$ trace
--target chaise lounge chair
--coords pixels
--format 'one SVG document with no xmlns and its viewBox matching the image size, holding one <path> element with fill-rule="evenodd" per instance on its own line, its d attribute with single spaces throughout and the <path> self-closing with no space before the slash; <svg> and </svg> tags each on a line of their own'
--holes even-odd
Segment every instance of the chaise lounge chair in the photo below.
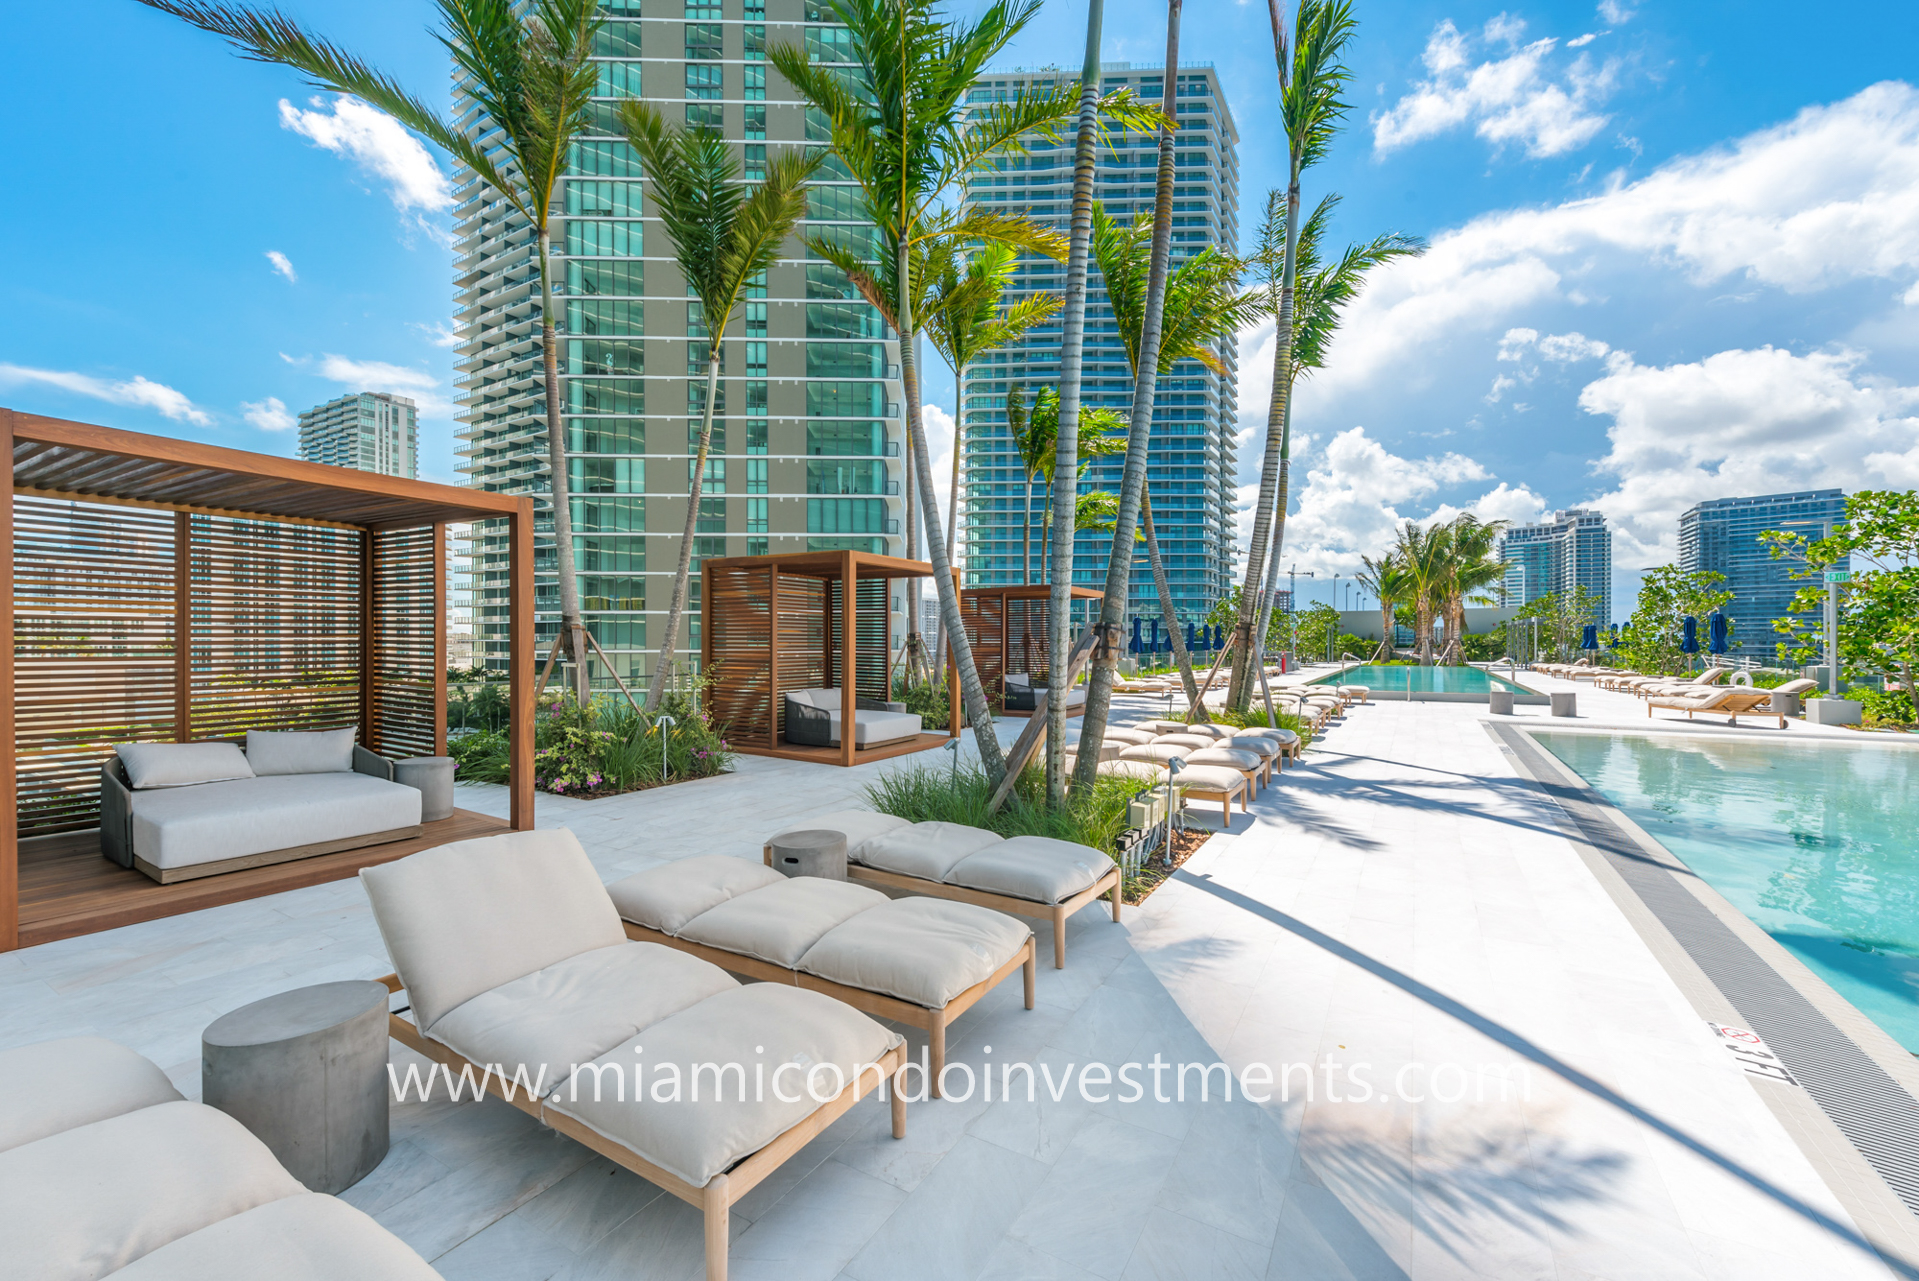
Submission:
<svg viewBox="0 0 1919 1281">
<path fill-rule="evenodd" d="M 842 694 L 838 687 L 791 691 L 784 696 L 785 725 L 784 736 L 787 743 L 804 746 L 837 747 L 841 745 Z M 857 751 L 915 738 L 922 732 L 922 718 L 907 711 L 904 703 L 856 698 L 854 720 L 854 744 Z"/>
<path fill-rule="evenodd" d="M 1122 894 L 1119 869 L 1106 854 L 1090 847 L 1033 835 L 1005 839 L 991 832 L 959 824 L 935 822 L 912 824 L 896 816 L 848 809 L 790 824 L 770 836 L 763 850 L 764 862 L 772 866 L 772 839 L 788 831 L 823 829 L 847 835 L 849 878 L 878 886 L 972 904 L 1008 914 L 1052 921 L 1056 969 L 1065 969 L 1065 919 L 1100 897 L 1110 898 L 1113 922 L 1121 920 Z"/>
<path fill-rule="evenodd" d="M 1012 973 L 1024 970 L 1025 1008 L 1034 1009 L 1036 969 L 1033 930 L 1014 918 L 973 904 L 920 897 L 894 899 L 866 886 L 816 877 L 789 878 L 772 869 L 722 854 L 682 859 L 632 875 L 607 887 L 630 939 L 674 947 L 735 974 L 824 993 L 857 1009 L 929 1032 L 931 1092 L 938 1097 L 948 1026 Z"/>
<path fill-rule="evenodd" d="M 1689 720 L 1697 713 L 1705 712 L 1728 715 L 1728 724 L 1736 724 L 1740 715 L 1760 715 L 1774 717 L 1781 729 L 1785 728 L 1785 716 L 1771 707 L 1771 691 L 1746 688 L 1727 687 L 1703 691 L 1697 695 L 1674 696 L 1656 695 L 1647 699 L 1648 718 L 1655 708 L 1685 711 Z"/>
<path fill-rule="evenodd" d="M 704 1212 L 707 1281 L 725 1281 L 730 1207 L 906 1062 L 902 1038 L 850 1006 L 815 991 L 773 983 L 740 984 L 717 966 L 672 948 L 629 940 L 607 891 L 571 832 L 559 828 L 454 842 L 360 873 L 396 973 L 384 980 L 411 1003 L 389 1019 L 390 1036 L 457 1073 L 470 1066 L 494 1095 Z M 893 1134 L 904 1137 L 904 1099 L 896 1088 L 891 1097 Z M 770 1068 L 770 1094 L 747 1090 L 755 1067 Z M 692 1071 L 692 1102 L 678 1098 L 680 1064 Z M 698 1094 L 701 1070 L 713 1068 L 715 1098 Z M 660 1099 L 666 1066 L 673 1066 L 675 1098 Z"/>
</svg>

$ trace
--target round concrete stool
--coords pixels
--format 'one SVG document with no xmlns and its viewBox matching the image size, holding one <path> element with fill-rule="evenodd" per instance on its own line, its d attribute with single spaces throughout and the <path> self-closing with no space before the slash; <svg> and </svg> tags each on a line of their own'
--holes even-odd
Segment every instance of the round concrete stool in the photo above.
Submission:
<svg viewBox="0 0 1919 1281">
<path fill-rule="evenodd" d="M 1494 690 L 1489 693 L 1489 713 L 1496 715 L 1514 715 L 1514 692 L 1509 690 Z"/>
<path fill-rule="evenodd" d="M 774 869 L 789 877 L 810 876 L 843 881 L 847 880 L 847 840 L 843 833 L 830 830 L 802 830 L 783 833 L 770 842 Z"/>
<path fill-rule="evenodd" d="M 425 756 L 397 760 L 394 766 L 396 782 L 415 788 L 422 793 L 422 822 L 430 822 L 450 818 L 454 811 L 454 786 L 455 760 L 446 756 Z"/>
<path fill-rule="evenodd" d="M 1554 692 L 1550 694 L 1550 714 L 1555 717 L 1576 717 L 1576 692 Z"/>
<path fill-rule="evenodd" d="M 313 1192 L 338 1194 L 371 1172 L 389 1151 L 387 988 L 376 981 L 342 981 L 300 988 L 246 1005 L 215 1020 L 202 1034 L 202 1101 L 233 1116 L 265 1144 L 295 1178 Z"/>
</svg>

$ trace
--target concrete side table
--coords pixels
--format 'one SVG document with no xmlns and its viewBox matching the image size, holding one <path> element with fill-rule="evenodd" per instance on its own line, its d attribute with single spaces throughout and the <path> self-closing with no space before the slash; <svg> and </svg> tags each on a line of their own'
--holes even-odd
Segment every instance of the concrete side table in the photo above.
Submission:
<svg viewBox="0 0 1919 1281">
<path fill-rule="evenodd" d="M 288 1171 L 311 1191 L 337 1195 L 379 1166 L 389 1149 L 387 988 L 376 981 L 343 981 L 300 988 L 246 1005 L 215 1020 L 202 1035 L 202 1101 L 231 1115 L 266 1144 Z"/>
<path fill-rule="evenodd" d="M 395 782 L 418 789 L 422 794 L 422 822 L 430 822 L 450 818 L 454 811 L 454 787 L 455 760 L 446 756 L 425 756 L 395 760 Z"/>
<path fill-rule="evenodd" d="M 1567 691 L 1563 692 L 1553 692 L 1549 695 L 1550 701 L 1550 714 L 1555 717 L 1576 717 L 1576 692 Z"/>
<path fill-rule="evenodd" d="M 1789 718 L 1799 716 L 1802 710 L 1800 696 L 1796 694 L 1783 694 L 1775 692 L 1770 697 L 1769 701 L 1770 707 L 1781 715 Z"/>
<path fill-rule="evenodd" d="M 817 829 L 785 832 L 770 842 L 774 869 L 787 877 L 809 876 L 847 881 L 847 841 L 844 834 L 837 831 Z"/>
<path fill-rule="evenodd" d="M 1514 693 L 1509 690 L 1494 690 L 1489 693 L 1489 713 L 1496 715 L 1514 715 Z"/>
</svg>

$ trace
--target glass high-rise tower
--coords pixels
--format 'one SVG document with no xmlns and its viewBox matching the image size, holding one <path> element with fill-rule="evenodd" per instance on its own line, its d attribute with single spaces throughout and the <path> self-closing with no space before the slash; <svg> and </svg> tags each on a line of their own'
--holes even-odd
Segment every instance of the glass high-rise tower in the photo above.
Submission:
<svg viewBox="0 0 1919 1281">
<path fill-rule="evenodd" d="M 1567 596 L 1583 585 L 1595 602 L 1595 622 L 1604 629 L 1611 621 L 1611 537 L 1602 512 L 1589 509 L 1566 509 L 1539 523 L 1514 525 L 1502 532 L 1499 553 L 1508 563 L 1505 578 L 1505 606 L 1518 607 L 1549 594 Z"/>
<path fill-rule="evenodd" d="M 364 392 L 347 394 L 299 414 L 298 456 L 306 460 L 408 478 L 418 478 L 418 424 L 416 403 L 410 398 L 385 393 Z"/>
<path fill-rule="evenodd" d="M 675 122 L 717 128 L 736 150 L 747 182 L 763 177 L 770 153 L 825 142 L 825 131 L 764 61 L 769 43 L 799 44 L 819 63 L 848 63 L 846 34 L 820 0 L 602 0 L 607 20 L 595 52 L 599 81 L 589 135 L 574 146 L 553 219 L 555 306 L 561 313 L 561 378 L 575 560 L 587 625 L 627 678 L 649 675 L 687 516 L 692 463 L 704 398 L 707 329 L 650 206 L 638 159 L 615 128 L 618 102 L 643 96 Z M 888 554 L 903 553 L 901 402 L 896 338 L 839 272 L 790 241 L 789 253 L 766 272 L 727 329 L 710 459 L 698 511 L 690 626 L 681 630 L 681 650 L 698 652 L 699 563 L 703 558 L 852 547 Z M 462 471 L 475 487 L 539 495 L 551 493 L 540 349 L 537 247 L 530 227 L 463 170 L 457 192 Z M 471 544 L 470 589 L 476 624 L 476 662 L 504 664 L 507 608 L 504 536 L 479 526 Z M 830 156 L 812 183 L 803 230 L 858 240 L 868 234 L 854 186 Z M 536 529 L 536 633 L 544 649 L 558 628 L 557 556 L 549 505 Z"/>
<path fill-rule="evenodd" d="M 1197 621 L 1232 585 L 1235 536 L 1237 349 L 1230 339 L 1215 351 L 1222 373 L 1189 359 L 1159 370 L 1147 480 L 1158 537 L 1179 621 Z M 1034 582 L 1045 581 L 1039 520 L 1048 502 L 1042 481 L 1029 488 L 1005 421 L 1008 390 L 1023 386 L 1029 404 L 1041 388 L 1058 387 L 1061 326 L 1057 319 L 1011 347 L 985 354 L 963 373 L 965 581 L 971 586 L 1022 582 L 1022 509 L 1030 511 Z M 1238 242 L 1237 130 L 1211 63 L 1192 63 L 1178 70 L 1175 184 L 1171 235 L 1173 265 L 1210 244 L 1234 252 Z M 1070 228 L 1074 145 L 1070 123 L 1058 144 L 1029 137 L 1026 154 L 1007 157 L 969 181 L 966 200 L 978 208 L 1025 214 L 1064 233 Z M 1134 382 L 1096 266 L 1089 275 L 1081 404 L 1129 412 Z M 1110 215 L 1125 221 L 1153 211 L 1157 170 L 1157 136 L 1109 133 L 1101 145 L 1094 194 Z M 987 73 L 969 100 L 982 105 L 1059 85 L 1077 88 L 1078 75 L 1056 69 Z M 1148 103 L 1164 100 L 1164 68 L 1111 62 L 1102 66 L 1102 89 L 1130 88 Z M 1065 264 L 1026 254 L 1006 295 L 1009 301 L 1040 291 L 1065 293 Z M 1104 583 L 1111 535 L 1085 531 L 1076 537 L 1071 581 L 1097 587 Z M 1162 611 L 1141 547 L 1131 581 L 1131 612 L 1156 619 Z M 1081 489 L 1119 492 L 1123 457 L 1095 460 L 1083 477 Z"/>
<path fill-rule="evenodd" d="M 1695 505 L 1680 517 L 1678 567 L 1684 571 L 1716 571 L 1726 576 L 1719 588 L 1735 594 L 1723 610 L 1733 625 L 1732 642 L 1737 653 L 1763 659 L 1772 658 L 1778 639 L 1772 621 L 1791 615 L 1790 600 L 1809 580 L 1793 580 L 1790 573 L 1805 568 L 1797 561 L 1773 559 L 1758 536 L 1775 529 L 1816 539 L 1823 535 L 1823 526 L 1845 520 L 1845 491 L 1832 489 L 1712 500 Z"/>
</svg>

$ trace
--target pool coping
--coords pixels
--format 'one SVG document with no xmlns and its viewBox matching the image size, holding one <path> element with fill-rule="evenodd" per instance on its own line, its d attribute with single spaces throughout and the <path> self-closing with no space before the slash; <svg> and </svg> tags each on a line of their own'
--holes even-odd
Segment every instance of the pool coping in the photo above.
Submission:
<svg viewBox="0 0 1919 1281">
<path fill-rule="evenodd" d="M 1919 1104 L 1919 1060 L 1759 927 L 1666 848 L 1533 738 L 1533 732 L 1632 733 L 1622 728 L 1537 726 L 1490 720 L 1481 722 L 1519 776 L 1535 784 L 1555 823 L 1703 1020 L 1745 1028 L 1759 1022 L 1740 1010 L 1706 971 L 1719 958 L 1695 955 L 1614 862 L 1617 857 L 1591 840 L 1587 826 L 1610 827 L 1633 846 L 1640 861 L 1658 868 L 1717 921 L 1912 1100 Z M 1919 1277 L 1919 1217 L 1815 1097 L 1801 1085 L 1749 1075 L 1749 1081 L 1874 1248 L 1894 1271 Z"/>
</svg>

